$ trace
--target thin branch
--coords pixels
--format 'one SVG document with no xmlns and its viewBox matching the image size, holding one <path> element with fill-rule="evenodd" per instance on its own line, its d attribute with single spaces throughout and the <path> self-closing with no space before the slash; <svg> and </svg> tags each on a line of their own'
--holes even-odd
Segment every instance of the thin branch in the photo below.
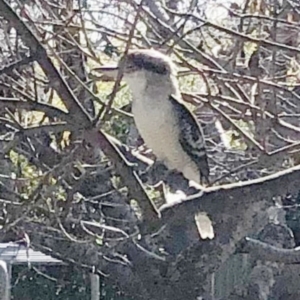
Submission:
<svg viewBox="0 0 300 300">
<path fill-rule="evenodd" d="M 0 98 L 0 107 L 10 108 L 10 109 L 14 110 L 18 109 L 22 109 L 30 111 L 39 111 L 44 113 L 48 116 L 51 117 L 55 117 L 65 121 L 72 121 L 72 120 L 69 114 L 51 105 L 45 103 L 41 103 L 32 101 L 33 102 L 25 101 L 21 101 L 17 99 L 8 99 Z"/>
<path fill-rule="evenodd" d="M 105 108 L 102 118 L 104 121 L 111 108 L 114 100 L 120 85 L 123 75 L 123 69 L 124 65 L 123 65 L 121 66 L 120 66 L 114 86 L 108 102 Z M 123 56 L 127 56 L 130 46 L 131 48 L 131 42 L 133 38 L 139 18 L 142 6 L 144 0 L 142 0 L 137 8 L 137 10 L 136 15 L 132 25 L 132 27 L 129 33 L 128 40 L 127 40 Z M 99 116 L 100 118 L 100 113 Z"/>
<path fill-rule="evenodd" d="M 300 263 L 300 247 L 295 248 L 293 249 L 289 249 L 279 248 L 269 244 L 252 238 L 246 237 L 237 245 L 236 253 L 248 253 L 252 256 L 260 260 L 270 261 L 275 262 L 290 264 Z"/>
<path fill-rule="evenodd" d="M 29 56 L 24 58 L 18 61 L 12 63 L 8 65 L 1 68 L 0 71 L 0 76 L 4 74 L 9 75 L 15 70 L 15 69 L 28 64 L 34 61 L 35 61 L 35 57 L 31 55 Z"/>
<path fill-rule="evenodd" d="M 9 4 L 4 0 L 0 0 L 0 15 L 8 20 L 15 27 L 19 34 L 23 37 L 24 41 L 29 47 L 31 51 L 31 55 L 35 57 L 35 58 L 42 68 L 44 72 L 48 77 L 50 82 L 53 87 L 58 93 L 65 103 L 71 115 L 75 117 L 76 115 L 76 123 L 80 122 L 79 123 L 87 125 L 90 123 L 90 118 L 81 104 L 76 98 L 64 79 L 59 72 L 55 67 L 48 55 L 46 50 L 32 31 L 27 25 L 27 24 L 20 19 L 18 15 L 14 12 Z"/>
<path fill-rule="evenodd" d="M 291 52 L 299 55 L 300 51 L 298 48 L 271 41 L 264 39 L 255 38 L 250 36 L 222 26 L 209 21 L 200 17 L 193 15 L 195 14 L 183 13 L 179 13 L 168 8 L 166 8 L 169 12 L 177 16 L 183 17 L 187 17 L 193 18 L 204 23 L 205 25 L 221 31 L 245 41 L 250 41 L 258 44 L 259 45 L 269 47 L 272 49 L 280 49 L 288 51 L 292 51 Z M 192 30 L 196 31 L 203 27 L 203 23 Z"/>
<path fill-rule="evenodd" d="M 137 175 L 128 164 L 119 150 L 109 140 L 101 131 L 94 131 L 91 129 L 92 125 L 91 118 L 77 99 L 58 70 L 55 67 L 48 55 L 46 50 L 35 35 L 23 21 L 18 16 L 12 9 L 10 5 L 4 0 L 0 0 L 0 15 L 10 21 L 21 35 L 33 54 L 47 76 L 53 87 L 64 102 L 68 109 L 71 117 L 73 118 L 72 123 L 79 129 L 90 129 L 90 132 L 86 131 L 86 137 L 94 137 L 89 139 L 94 146 L 98 146 L 104 151 L 105 155 L 113 161 L 126 186 L 127 186 L 132 197 L 138 201 L 144 213 L 144 219 L 150 221 L 157 219 L 158 213 L 154 204 L 147 195 Z M 98 144 L 94 142 L 98 140 Z"/>
</svg>

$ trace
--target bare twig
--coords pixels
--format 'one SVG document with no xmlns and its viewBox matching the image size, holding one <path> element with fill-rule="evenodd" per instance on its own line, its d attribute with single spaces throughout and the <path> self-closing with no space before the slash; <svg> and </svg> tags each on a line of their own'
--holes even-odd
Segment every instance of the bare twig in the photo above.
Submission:
<svg viewBox="0 0 300 300">
<path fill-rule="evenodd" d="M 279 248 L 269 244 L 252 238 L 246 237 L 237 245 L 236 253 L 248 253 L 252 256 L 260 260 L 270 261 L 275 262 L 290 264 L 300 263 L 300 248 L 298 247 L 293 249 L 289 249 Z"/>
</svg>

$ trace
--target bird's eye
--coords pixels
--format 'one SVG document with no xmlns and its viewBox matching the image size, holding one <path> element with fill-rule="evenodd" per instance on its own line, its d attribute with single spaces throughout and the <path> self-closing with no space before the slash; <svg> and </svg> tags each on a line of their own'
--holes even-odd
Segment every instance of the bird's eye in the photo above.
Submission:
<svg viewBox="0 0 300 300">
<path fill-rule="evenodd" d="M 134 66 L 132 65 L 127 65 L 126 68 L 127 71 L 134 71 Z"/>
</svg>

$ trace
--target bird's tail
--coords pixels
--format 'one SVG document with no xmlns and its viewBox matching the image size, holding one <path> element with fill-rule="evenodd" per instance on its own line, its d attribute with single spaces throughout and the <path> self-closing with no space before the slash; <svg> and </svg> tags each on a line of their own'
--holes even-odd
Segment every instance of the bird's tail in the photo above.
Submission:
<svg viewBox="0 0 300 300">
<path fill-rule="evenodd" d="M 205 212 L 197 212 L 194 216 L 198 231 L 201 238 L 202 239 L 213 239 L 214 237 L 214 230 L 212 224 L 212 222 Z"/>
<path fill-rule="evenodd" d="M 194 219 L 201 239 L 213 239 L 214 237 L 214 231 L 211 219 L 208 216 L 205 212 L 195 212 Z M 178 203 L 184 201 L 187 197 L 187 196 L 183 191 L 179 190 L 178 190 L 174 193 L 170 193 L 172 192 L 163 193 L 165 194 L 165 198 L 167 203 L 172 204 Z"/>
</svg>

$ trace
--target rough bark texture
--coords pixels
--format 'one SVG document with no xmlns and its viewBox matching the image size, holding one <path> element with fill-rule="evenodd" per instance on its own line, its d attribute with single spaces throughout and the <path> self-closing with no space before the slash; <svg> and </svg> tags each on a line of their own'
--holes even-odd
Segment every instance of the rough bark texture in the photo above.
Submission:
<svg viewBox="0 0 300 300">
<path fill-rule="evenodd" d="M 287 73 L 294 70 L 299 54 L 298 32 L 295 22 L 299 22 L 299 4 L 284 0 L 281 6 L 275 1 L 246 1 L 241 7 L 232 5 L 228 13 L 228 28 L 205 18 L 205 11 L 191 1 L 186 9 L 182 1 L 155 1 L 144 1 L 140 6 L 134 1 L 119 1 L 115 3 L 99 3 L 102 14 L 95 16 L 88 6 L 76 8 L 72 1 L 10 3 L 0 0 L 1 34 L 1 63 L 6 66 L 0 73 L 1 97 L 0 101 L 1 167 L 0 185 L 1 223 L 1 240 L 8 241 L 18 239 L 25 234 L 29 235 L 33 247 L 68 262 L 103 274 L 106 282 L 116 284 L 123 293 L 135 299 L 221 299 L 263 299 L 298 299 L 297 279 L 300 267 L 281 263 L 289 261 L 299 264 L 300 258 L 293 239 L 300 234 L 289 230 L 284 213 L 290 213 L 287 198 L 298 194 L 300 177 L 299 156 L 299 98 L 297 86 L 290 90 Z M 164 201 L 161 186 L 149 187 L 148 183 L 156 183 L 167 175 L 154 173 L 150 167 L 155 158 L 147 149 L 138 135 L 128 108 L 118 104 L 119 96 L 113 92 L 103 101 L 103 96 L 109 94 L 106 87 L 100 88 L 98 97 L 89 79 L 89 58 L 95 65 L 138 43 L 142 46 L 163 48 L 195 77 L 178 72 L 185 88 L 184 100 L 197 107 L 195 111 L 205 127 L 213 186 L 186 200 L 160 206 Z M 201 240 L 193 217 L 197 211 L 206 212 L 213 222 L 216 237 L 212 240 Z M 181 189 L 186 183 L 182 177 L 176 184 Z M 13 27 L 19 32 L 16 38 L 10 33 Z M 125 141 L 127 146 L 111 136 L 108 132 Z M 118 20 L 124 25 L 124 29 L 115 28 Z M 89 31 L 102 35 L 98 41 Z M 136 24 L 145 26 L 145 35 Z M 196 81 L 195 86 L 187 87 L 190 81 Z M 187 10 L 185 14 L 178 13 L 182 7 Z M 270 251 L 270 258 L 265 257 L 266 249 Z M 118 86 L 112 90 L 123 92 Z M 40 13 L 33 16 L 34 8 Z M 107 15 L 111 23 L 105 24 Z M 122 100 L 129 96 L 124 92 Z"/>
</svg>

